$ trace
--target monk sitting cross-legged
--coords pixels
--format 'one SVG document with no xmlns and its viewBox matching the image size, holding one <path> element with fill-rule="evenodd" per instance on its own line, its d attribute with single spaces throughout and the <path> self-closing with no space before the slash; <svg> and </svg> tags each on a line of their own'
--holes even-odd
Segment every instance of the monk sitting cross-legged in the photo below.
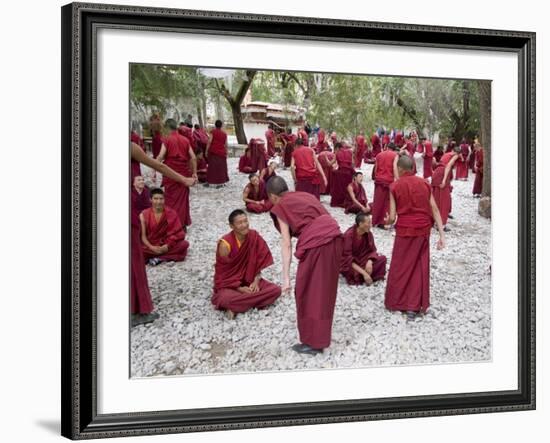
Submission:
<svg viewBox="0 0 550 443">
<path fill-rule="evenodd" d="M 164 192 L 160 189 L 155 189 L 151 191 L 151 197 L 152 207 L 141 212 L 140 217 L 142 229 L 141 234 L 143 245 L 143 254 L 146 261 L 148 260 L 149 264 L 156 265 L 163 261 L 183 261 L 186 256 L 189 244 L 185 239 L 185 234 L 177 213 L 170 208 L 165 206 Z"/>
<path fill-rule="evenodd" d="M 229 215 L 229 224 L 232 230 L 218 241 L 214 280 L 214 289 L 211 301 L 218 310 L 226 310 L 229 318 L 233 319 L 236 313 L 242 313 L 253 308 L 263 308 L 273 303 L 281 294 L 280 287 L 262 278 L 261 271 L 273 264 L 273 259 L 268 246 L 265 241 L 257 231 L 249 229 L 247 214 L 238 208 Z"/>
<path fill-rule="evenodd" d="M 264 182 L 260 180 L 257 174 L 249 174 L 249 182 L 244 189 L 243 194 L 243 200 L 246 205 L 247 210 L 254 213 L 260 213 L 267 212 L 271 209 L 272 205 L 267 196 Z"/>
<path fill-rule="evenodd" d="M 373 235 L 371 231 L 371 223 L 370 216 L 363 213 L 358 213 L 355 219 L 355 225 L 349 228 L 344 234 L 344 243 L 342 259 L 341 273 L 346 279 L 347 283 L 351 285 L 370 284 L 385 277 L 386 269 L 386 257 L 377 253 Z"/>
<path fill-rule="evenodd" d="M 345 209 L 345 213 L 370 213 L 370 208 L 365 190 L 362 184 L 363 176 L 362 172 L 359 171 L 354 173 L 352 182 L 348 185 L 346 198 L 344 202 Z"/>
</svg>

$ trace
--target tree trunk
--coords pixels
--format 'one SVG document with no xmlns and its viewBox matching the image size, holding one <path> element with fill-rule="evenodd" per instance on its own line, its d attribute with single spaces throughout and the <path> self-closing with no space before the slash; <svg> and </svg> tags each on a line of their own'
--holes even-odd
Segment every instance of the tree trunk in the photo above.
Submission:
<svg viewBox="0 0 550 443">
<path fill-rule="evenodd" d="M 479 213 L 483 216 L 490 217 L 491 211 L 491 83 L 488 81 L 478 81 L 478 86 L 480 97 L 480 142 L 484 151 L 484 159 L 482 193 L 482 198 L 479 205 Z"/>
<path fill-rule="evenodd" d="M 203 119 L 202 110 L 200 104 L 197 104 L 196 109 L 199 125 L 202 127 L 204 127 L 204 123 Z"/>
<path fill-rule="evenodd" d="M 234 126 L 235 132 L 236 137 L 239 144 L 248 144 L 244 128 L 243 120 L 242 116 L 240 102 L 239 104 L 235 103 L 231 108 L 232 112 Z"/>
</svg>

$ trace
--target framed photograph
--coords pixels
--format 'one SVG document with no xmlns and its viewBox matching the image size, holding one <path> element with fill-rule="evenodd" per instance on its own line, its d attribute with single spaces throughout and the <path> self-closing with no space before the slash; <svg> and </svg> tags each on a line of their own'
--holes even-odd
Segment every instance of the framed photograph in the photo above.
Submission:
<svg viewBox="0 0 550 443">
<path fill-rule="evenodd" d="M 535 33 L 153 8 L 73 3 L 62 7 L 62 435 L 71 439 L 97 438 L 535 409 Z"/>
</svg>

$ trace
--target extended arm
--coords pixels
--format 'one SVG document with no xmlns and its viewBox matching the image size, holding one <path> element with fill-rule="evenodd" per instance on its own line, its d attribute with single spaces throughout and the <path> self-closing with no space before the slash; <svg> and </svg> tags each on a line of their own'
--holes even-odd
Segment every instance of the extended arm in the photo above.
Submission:
<svg viewBox="0 0 550 443">
<path fill-rule="evenodd" d="M 437 249 L 443 249 L 445 246 L 445 238 L 444 234 L 442 221 L 440 213 L 432 194 L 430 197 L 430 204 L 432 212 L 432 215 L 436 223 L 439 235 L 439 239 L 437 245 Z"/>
<path fill-rule="evenodd" d="M 278 222 L 282 238 L 281 239 L 282 267 L 283 265 L 282 274 L 283 283 L 282 288 L 283 292 L 290 292 L 290 275 L 291 253 L 291 239 L 289 226 L 285 222 L 278 218 Z"/>
<path fill-rule="evenodd" d="M 162 163 L 161 162 L 150 157 L 136 144 L 132 142 L 131 149 L 131 155 L 133 159 L 150 167 L 165 176 L 186 186 L 192 186 L 196 181 L 192 178 L 188 178 L 181 175 L 176 172 L 171 168 Z"/>
</svg>

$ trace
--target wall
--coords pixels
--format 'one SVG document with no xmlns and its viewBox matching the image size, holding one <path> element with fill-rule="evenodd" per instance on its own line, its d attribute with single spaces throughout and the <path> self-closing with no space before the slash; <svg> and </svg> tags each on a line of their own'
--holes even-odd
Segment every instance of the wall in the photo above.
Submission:
<svg viewBox="0 0 550 443">
<path fill-rule="evenodd" d="M 3 24 L 0 29 L 2 46 L 1 119 L 5 123 L 1 177 L 4 201 L 0 224 L 2 235 L 0 292 L 2 299 L 0 376 L 3 420 L 2 439 L 9 442 L 42 442 L 59 441 L 60 321 L 60 146 L 59 139 L 60 117 L 60 0 L 8 2 L 3 6 Z M 465 0 L 449 8 L 445 2 L 389 0 L 383 4 L 342 0 L 337 3 L 330 2 L 282 0 L 275 2 L 204 0 L 200 2 L 165 0 L 155 2 L 134 0 L 121 1 L 111 0 L 112 3 L 253 12 L 264 14 L 297 15 L 501 29 L 537 31 L 538 82 L 537 93 L 539 138 L 538 153 L 538 294 L 538 411 L 510 413 L 269 429 L 138 438 L 123 440 L 141 442 L 220 442 L 229 443 L 297 441 L 392 441 L 405 439 L 409 442 L 542 441 L 541 433 L 548 430 L 548 383 L 543 378 L 548 359 L 548 322 L 543 321 L 550 313 L 544 297 L 548 292 L 547 278 L 544 274 L 550 244 L 541 227 L 548 219 L 548 204 L 542 200 L 543 190 L 549 191 L 547 178 L 542 175 L 549 147 L 542 139 L 544 116 L 550 100 L 543 78 L 550 55 L 547 27 L 549 16 L 538 1 L 528 0 L 521 2 L 484 2 Z M 29 96 L 35 104 L 32 112 L 27 105 Z"/>
</svg>

